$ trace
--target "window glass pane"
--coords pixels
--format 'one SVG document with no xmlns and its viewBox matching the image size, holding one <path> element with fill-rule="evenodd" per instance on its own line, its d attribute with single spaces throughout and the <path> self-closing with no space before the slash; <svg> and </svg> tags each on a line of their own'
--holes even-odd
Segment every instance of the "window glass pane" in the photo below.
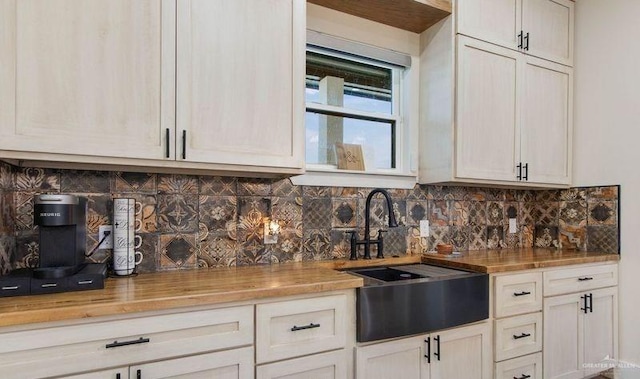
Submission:
<svg viewBox="0 0 640 379">
<path fill-rule="evenodd" d="M 338 106 L 356 110 L 392 114 L 392 69 L 331 56 L 310 51 L 307 51 L 306 64 L 306 101 L 321 104 Z"/>
<path fill-rule="evenodd" d="M 395 168 L 394 150 L 393 146 L 395 129 L 392 121 L 371 121 L 354 118 L 322 114 L 317 112 L 307 111 L 306 116 L 306 163 L 311 164 L 319 164 L 336 165 L 335 150 L 335 142 L 361 145 L 365 159 L 365 170 Z"/>
</svg>

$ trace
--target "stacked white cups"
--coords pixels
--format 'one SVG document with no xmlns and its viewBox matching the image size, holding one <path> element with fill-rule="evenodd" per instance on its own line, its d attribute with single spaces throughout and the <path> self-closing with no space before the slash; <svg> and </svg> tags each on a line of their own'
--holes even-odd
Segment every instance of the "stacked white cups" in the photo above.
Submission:
<svg viewBox="0 0 640 379">
<path fill-rule="evenodd" d="M 141 219 L 137 219 L 136 215 L 141 214 L 142 208 L 141 203 L 131 198 L 116 198 L 114 201 L 114 218 L 113 239 L 114 243 L 113 254 L 113 269 L 116 275 L 131 275 L 136 265 L 141 263 L 143 257 L 142 253 L 135 250 L 142 245 L 142 237 L 134 233 L 140 230 L 142 223 Z"/>
</svg>

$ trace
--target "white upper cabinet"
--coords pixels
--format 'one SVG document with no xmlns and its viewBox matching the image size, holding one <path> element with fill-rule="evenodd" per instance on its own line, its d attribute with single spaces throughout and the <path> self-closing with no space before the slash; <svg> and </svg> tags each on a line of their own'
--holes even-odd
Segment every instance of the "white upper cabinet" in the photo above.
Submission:
<svg viewBox="0 0 640 379">
<path fill-rule="evenodd" d="M 303 167 L 303 96 L 305 29 L 304 31 L 305 2 L 297 0 L 233 0 L 179 0 L 178 4 L 177 33 L 177 142 L 178 160 L 197 162 L 299 168 Z"/>
<path fill-rule="evenodd" d="M 460 0 L 456 2 L 457 26 L 457 32 L 472 37 L 512 49 L 518 50 L 530 55 L 570 66 L 573 66 L 573 41 L 574 3 L 569 0 Z"/>
<path fill-rule="evenodd" d="M 174 80 L 175 1 L 159 0 L 96 0 L 89 2 L 74 0 L 41 1 L 35 0 L 1 0 L 0 5 L 0 144 L 1 150 L 159 159 L 164 158 L 166 141 L 162 132 L 166 128 L 174 128 L 174 87 L 166 85 Z"/>
<path fill-rule="evenodd" d="M 303 135 L 306 2 L 302 0 L 92 0 L 0 0 L 0 149 L 4 158 L 31 161 L 36 165 L 51 161 L 79 164 L 89 163 L 141 169 L 152 167 L 167 169 L 217 170 L 274 174 L 302 174 L 304 167 L 304 142 Z"/>
</svg>

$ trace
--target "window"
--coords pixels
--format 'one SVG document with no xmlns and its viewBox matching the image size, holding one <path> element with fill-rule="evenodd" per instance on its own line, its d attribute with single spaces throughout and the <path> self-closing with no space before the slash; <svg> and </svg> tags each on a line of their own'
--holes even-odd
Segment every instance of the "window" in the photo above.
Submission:
<svg viewBox="0 0 640 379">
<path fill-rule="evenodd" d="M 337 170 L 339 163 L 337 147 L 345 144 L 362 152 L 365 172 L 377 172 L 392 173 L 400 170 L 401 152 L 398 146 L 403 134 L 400 99 L 403 67 L 374 59 L 314 46 L 308 46 L 306 56 L 306 88 L 305 92 L 306 110 L 305 122 L 306 132 L 305 140 L 307 169 Z"/>
</svg>

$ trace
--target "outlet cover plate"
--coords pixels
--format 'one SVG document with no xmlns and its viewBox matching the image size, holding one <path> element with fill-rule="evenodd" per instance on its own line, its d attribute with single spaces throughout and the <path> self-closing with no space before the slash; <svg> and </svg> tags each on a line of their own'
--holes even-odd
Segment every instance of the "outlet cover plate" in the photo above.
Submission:
<svg viewBox="0 0 640 379">
<path fill-rule="evenodd" d="M 428 237 L 429 235 L 429 221 L 427 220 L 420 220 L 420 237 Z"/>
</svg>

